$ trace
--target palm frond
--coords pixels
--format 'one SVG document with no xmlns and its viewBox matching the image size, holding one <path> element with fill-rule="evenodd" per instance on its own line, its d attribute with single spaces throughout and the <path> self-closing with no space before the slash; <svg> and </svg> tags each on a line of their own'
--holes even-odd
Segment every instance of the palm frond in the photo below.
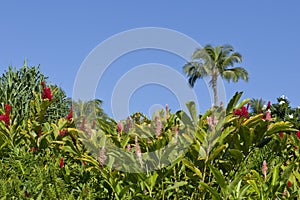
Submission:
<svg viewBox="0 0 300 200">
<path fill-rule="evenodd" d="M 236 82 L 240 79 L 244 79 L 242 80 L 248 81 L 248 73 L 245 69 L 241 67 L 236 67 L 238 68 L 225 69 L 222 73 L 221 71 L 221 76 L 227 80 L 227 81 L 231 81 Z"/>
</svg>

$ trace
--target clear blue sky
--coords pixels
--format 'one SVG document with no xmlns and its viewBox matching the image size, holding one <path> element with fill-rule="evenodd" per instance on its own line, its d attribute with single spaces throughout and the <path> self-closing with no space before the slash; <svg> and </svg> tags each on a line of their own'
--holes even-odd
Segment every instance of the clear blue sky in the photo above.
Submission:
<svg viewBox="0 0 300 200">
<path fill-rule="evenodd" d="M 250 77 L 248 84 L 244 82 L 225 84 L 227 100 L 237 91 L 244 91 L 244 98 L 261 98 L 275 102 L 277 97 L 285 94 L 294 106 L 300 105 L 299 85 L 300 64 L 299 66 L 300 44 L 300 1 L 296 0 L 284 1 L 267 0 L 263 1 L 177 1 L 100 1 L 96 0 L 86 1 L 16 1 L 12 0 L 0 2 L 0 74 L 9 66 L 20 67 L 26 58 L 28 65 L 41 65 L 42 72 L 48 76 L 51 82 L 60 86 L 65 90 L 68 96 L 72 96 L 73 85 L 77 71 L 85 58 L 95 46 L 114 34 L 134 28 L 147 27 L 160 27 L 172 29 L 183 33 L 194 39 L 202 45 L 208 44 L 219 45 L 228 43 L 234 46 L 236 51 L 240 52 L 244 58 L 242 65 L 249 71 Z M 151 50 L 129 54 L 121 58 L 114 63 L 104 85 L 100 85 L 96 96 L 104 101 L 104 110 L 110 114 L 110 97 L 113 86 L 123 74 L 132 67 L 149 62 L 166 64 L 173 67 L 181 73 L 184 61 L 166 53 Z M 136 91 L 130 101 L 130 112 L 141 111 L 147 113 L 152 104 L 170 104 L 170 109 L 177 110 L 176 101 L 171 92 L 164 88 L 156 85 L 148 85 Z M 207 89 L 203 81 L 199 81 L 194 89 L 197 93 L 201 112 L 210 106 Z"/>
</svg>

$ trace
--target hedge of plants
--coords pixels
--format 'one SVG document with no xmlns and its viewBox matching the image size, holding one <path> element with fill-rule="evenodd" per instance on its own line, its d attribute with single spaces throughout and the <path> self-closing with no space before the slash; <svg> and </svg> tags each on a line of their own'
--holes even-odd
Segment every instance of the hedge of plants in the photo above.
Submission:
<svg viewBox="0 0 300 200">
<path fill-rule="evenodd" d="M 193 102 L 187 102 L 188 113 L 181 111 L 171 113 L 168 106 L 150 119 L 141 113 L 135 113 L 124 120 L 118 122 L 104 114 L 99 99 L 86 102 L 71 102 L 61 89 L 54 85 L 49 84 L 38 68 L 25 66 L 18 70 L 10 68 L 0 78 L 0 199 L 7 199 L 296 199 L 300 197 L 299 147 L 300 143 L 300 108 L 290 108 L 290 102 L 283 96 L 278 98 L 278 102 L 257 108 L 250 99 L 241 100 L 242 92 L 237 92 L 226 106 L 214 106 L 202 115 L 198 113 Z M 151 157 L 145 157 L 151 151 Z"/>
</svg>

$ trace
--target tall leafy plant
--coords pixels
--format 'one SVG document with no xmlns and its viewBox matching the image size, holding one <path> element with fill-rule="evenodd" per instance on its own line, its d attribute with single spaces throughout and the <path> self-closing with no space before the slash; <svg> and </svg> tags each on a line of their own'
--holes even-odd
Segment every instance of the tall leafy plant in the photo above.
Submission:
<svg viewBox="0 0 300 200">
<path fill-rule="evenodd" d="M 12 107 L 11 111 L 14 117 L 13 120 L 26 122 L 29 116 L 30 110 L 30 100 L 36 100 L 37 95 L 41 101 L 41 95 L 43 91 L 43 87 L 41 83 L 46 82 L 47 78 L 44 74 L 41 73 L 39 67 L 29 66 L 28 67 L 25 61 L 24 64 L 20 69 L 14 69 L 13 67 L 9 67 L 7 71 L 4 72 L 0 78 L 0 103 L 3 109 L 5 104 L 8 104 Z M 66 99 L 66 95 L 64 91 L 56 86 L 51 84 L 50 88 L 53 95 L 52 103 L 47 111 L 47 116 L 45 120 L 53 121 L 58 119 L 64 116 L 68 113 L 69 109 Z"/>
</svg>

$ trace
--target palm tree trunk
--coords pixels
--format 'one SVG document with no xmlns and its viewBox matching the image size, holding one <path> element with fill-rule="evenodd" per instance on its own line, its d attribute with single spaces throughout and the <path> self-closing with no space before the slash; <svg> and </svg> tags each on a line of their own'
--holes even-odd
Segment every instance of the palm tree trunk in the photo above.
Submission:
<svg viewBox="0 0 300 200">
<path fill-rule="evenodd" d="M 215 73 L 212 78 L 212 82 L 214 97 L 214 106 L 217 106 L 218 105 L 218 101 L 217 86 L 217 76 Z"/>
</svg>

